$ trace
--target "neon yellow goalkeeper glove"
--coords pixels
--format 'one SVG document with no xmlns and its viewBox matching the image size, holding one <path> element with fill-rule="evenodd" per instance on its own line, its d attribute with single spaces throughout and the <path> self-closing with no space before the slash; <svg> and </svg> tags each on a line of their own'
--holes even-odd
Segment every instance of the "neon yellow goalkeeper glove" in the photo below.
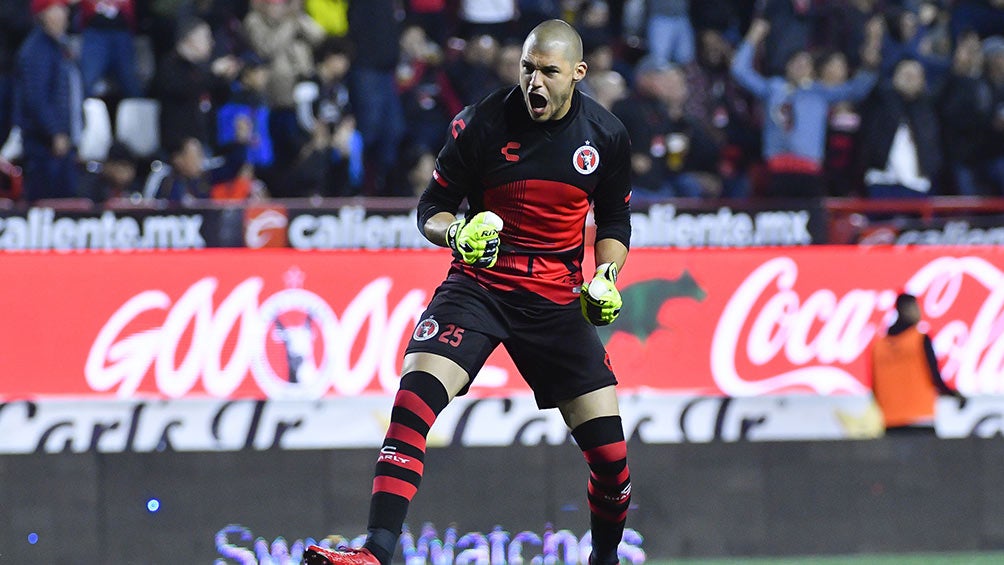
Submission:
<svg viewBox="0 0 1004 565">
<path fill-rule="evenodd" d="M 580 303 L 583 315 L 592 324 L 598 326 L 606 326 L 615 320 L 619 314 L 622 306 L 622 298 L 615 285 L 618 274 L 617 266 L 613 263 L 604 263 L 599 266 L 592 281 L 581 286 Z"/>
<path fill-rule="evenodd" d="M 462 261 L 477 268 L 490 268 L 495 265 L 498 255 L 500 241 L 499 233 L 503 228 L 503 220 L 493 212 L 484 211 L 473 216 L 469 222 L 464 219 L 457 220 L 448 227 L 446 235 L 447 244 Z"/>
</svg>

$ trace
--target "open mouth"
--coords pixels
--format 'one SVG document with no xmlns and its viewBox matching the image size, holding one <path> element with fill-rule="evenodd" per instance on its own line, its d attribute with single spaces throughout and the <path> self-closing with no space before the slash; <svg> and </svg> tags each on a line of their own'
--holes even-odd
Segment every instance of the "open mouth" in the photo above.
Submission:
<svg viewBox="0 0 1004 565">
<path fill-rule="evenodd" d="M 547 99 L 542 95 L 538 93 L 528 93 L 528 101 L 530 105 L 533 110 L 541 110 L 545 108 L 547 104 Z"/>
</svg>

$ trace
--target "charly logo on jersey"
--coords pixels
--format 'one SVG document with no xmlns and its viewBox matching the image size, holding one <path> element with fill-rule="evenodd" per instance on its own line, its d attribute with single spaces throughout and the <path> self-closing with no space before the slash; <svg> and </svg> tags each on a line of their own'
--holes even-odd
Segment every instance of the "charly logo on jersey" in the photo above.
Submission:
<svg viewBox="0 0 1004 565">
<path fill-rule="evenodd" d="M 438 322 L 432 318 L 425 318 L 417 326 L 414 332 L 413 337 L 415 341 L 424 341 L 430 339 L 439 333 L 439 329 Z"/>
<path fill-rule="evenodd" d="M 600 161 L 600 156 L 598 151 L 587 141 L 585 145 L 581 146 L 574 152 L 572 162 L 574 167 L 579 174 L 587 175 L 592 173 L 598 168 Z"/>
</svg>

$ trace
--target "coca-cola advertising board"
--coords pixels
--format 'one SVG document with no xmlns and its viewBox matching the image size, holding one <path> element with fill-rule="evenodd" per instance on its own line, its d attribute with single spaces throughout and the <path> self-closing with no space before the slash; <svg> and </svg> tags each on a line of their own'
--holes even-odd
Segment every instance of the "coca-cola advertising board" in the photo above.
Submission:
<svg viewBox="0 0 1004 565">
<path fill-rule="evenodd" d="M 444 250 L 304 252 L 276 249 L 176 251 L 129 253 L 31 253 L 6 255 L 0 265 L 4 289 L 0 302 L 5 321 L 0 326 L 0 401 L 53 396 L 124 398 L 317 398 L 392 393 L 396 388 L 402 353 L 450 259 Z M 1004 392 L 1004 251 L 987 248 L 816 247 L 733 250 L 633 250 L 619 283 L 625 306 L 618 321 L 600 330 L 624 392 L 657 391 L 739 397 L 789 393 L 860 394 L 868 391 L 867 353 L 871 342 L 889 322 L 894 298 L 903 289 L 918 295 L 947 382 L 969 396 Z M 473 396 L 526 394 L 526 388 L 508 357 L 499 349 L 476 379 Z"/>
</svg>

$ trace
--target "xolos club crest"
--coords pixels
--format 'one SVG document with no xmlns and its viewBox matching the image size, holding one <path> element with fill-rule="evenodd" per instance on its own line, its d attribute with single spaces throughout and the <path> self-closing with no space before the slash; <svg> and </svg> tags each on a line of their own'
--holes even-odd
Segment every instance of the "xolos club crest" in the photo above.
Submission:
<svg viewBox="0 0 1004 565">
<path fill-rule="evenodd" d="M 413 337 L 415 341 L 423 341 L 433 338 L 439 331 L 439 326 L 436 320 L 432 318 L 426 318 L 419 323 L 414 332 Z"/>
<path fill-rule="evenodd" d="M 580 147 L 574 152 L 572 162 L 574 167 L 579 174 L 587 175 L 592 173 L 598 168 L 600 161 L 600 156 L 598 151 L 588 143 Z"/>
</svg>

